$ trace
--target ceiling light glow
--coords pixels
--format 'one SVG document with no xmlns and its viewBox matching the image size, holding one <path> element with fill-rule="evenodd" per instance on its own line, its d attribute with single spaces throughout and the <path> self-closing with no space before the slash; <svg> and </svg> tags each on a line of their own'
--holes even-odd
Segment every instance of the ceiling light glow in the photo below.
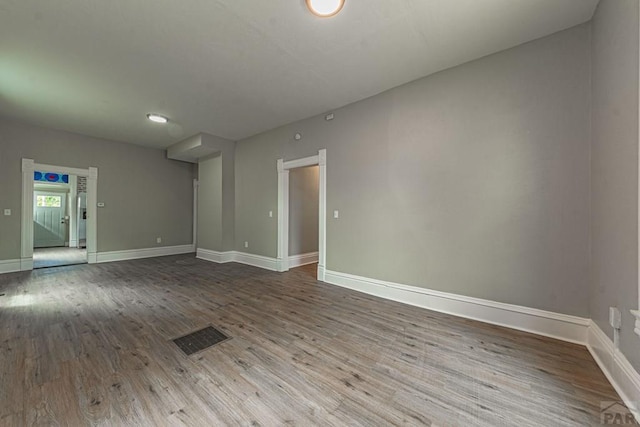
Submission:
<svg viewBox="0 0 640 427">
<path fill-rule="evenodd" d="M 320 17 L 330 17 L 335 15 L 340 12 L 344 5 L 345 0 L 306 0 L 307 6 L 312 13 Z"/>
<path fill-rule="evenodd" d="M 168 122 L 169 121 L 168 118 L 165 117 L 161 115 L 152 113 L 148 113 L 150 114 L 147 114 L 148 119 L 154 122 L 163 124 Z"/>
</svg>

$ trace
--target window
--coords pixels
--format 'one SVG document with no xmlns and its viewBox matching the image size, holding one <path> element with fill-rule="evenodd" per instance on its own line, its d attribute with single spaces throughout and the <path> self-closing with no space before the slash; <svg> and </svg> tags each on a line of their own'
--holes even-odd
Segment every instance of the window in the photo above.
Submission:
<svg viewBox="0 0 640 427">
<path fill-rule="evenodd" d="M 53 196 L 37 195 L 36 198 L 36 206 L 39 207 L 54 207 L 56 208 L 61 207 L 61 196 Z"/>
</svg>

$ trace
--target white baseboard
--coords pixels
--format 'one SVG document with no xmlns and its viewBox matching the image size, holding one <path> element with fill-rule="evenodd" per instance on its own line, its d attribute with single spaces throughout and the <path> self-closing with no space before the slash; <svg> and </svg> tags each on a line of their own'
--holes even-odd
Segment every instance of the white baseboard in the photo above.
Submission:
<svg viewBox="0 0 640 427">
<path fill-rule="evenodd" d="M 68 246 L 70 247 L 77 248 L 78 244 L 78 240 L 77 239 L 75 240 L 71 240 L 68 242 Z"/>
<path fill-rule="evenodd" d="M 278 271 L 278 264 L 277 259 L 258 255 L 251 254 L 240 252 L 234 252 L 234 261 L 240 263 L 262 268 L 272 271 Z"/>
<path fill-rule="evenodd" d="M 34 263 L 33 258 L 22 258 L 20 261 L 20 267 L 21 271 L 29 271 L 33 270 L 34 266 Z"/>
<path fill-rule="evenodd" d="M 200 259 L 214 262 L 219 263 L 226 263 L 234 261 L 235 253 L 234 251 L 220 252 L 206 249 L 198 248 L 196 252 L 196 258 Z"/>
<path fill-rule="evenodd" d="M 181 254 L 194 252 L 194 245 L 180 245 L 178 246 L 172 246 L 140 249 L 104 252 L 98 252 L 96 255 L 96 262 L 101 263 L 119 261 L 147 258 Z"/>
<path fill-rule="evenodd" d="M 8 273 L 21 271 L 21 260 L 19 259 L 13 259 L 9 260 L 0 260 L 0 274 L 4 273 Z"/>
<path fill-rule="evenodd" d="M 324 273 L 326 282 L 380 297 L 440 312 L 502 326 L 574 343 L 585 345 L 587 340 L 587 331 L 590 324 L 590 319 L 498 302 L 437 291 L 373 279 L 327 270 Z"/>
<path fill-rule="evenodd" d="M 640 422 L 640 375 L 632 366 L 627 359 L 614 345 L 612 341 L 600 328 L 595 322 L 592 321 L 588 330 L 588 336 L 587 347 L 598 365 L 614 388 L 634 415 L 637 421 Z"/>
<path fill-rule="evenodd" d="M 319 252 L 313 252 L 309 253 L 302 254 L 289 256 L 288 260 L 288 264 L 289 268 L 293 268 L 318 262 Z"/>
<path fill-rule="evenodd" d="M 263 256 L 234 251 L 221 252 L 198 248 L 196 257 L 201 259 L 218 263 L 236 262 L 261 268 L 273 271 L 278 271 L 278 264 L 277 259 Z"/>
</svg>

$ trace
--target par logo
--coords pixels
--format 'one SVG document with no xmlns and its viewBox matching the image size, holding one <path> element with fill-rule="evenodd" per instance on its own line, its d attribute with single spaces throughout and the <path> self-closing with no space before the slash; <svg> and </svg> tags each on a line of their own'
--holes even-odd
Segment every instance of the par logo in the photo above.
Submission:
<svg viewBox="0 0 640 427">
<path fill-rule="evenodd" d="M 603 401 L 600 405 L 600 419 L 602 424 L 607 425 L 639 425 L 635 418 L 633 413 L 628 409 L 624 402 L 618 401 Z"/>
</svg>

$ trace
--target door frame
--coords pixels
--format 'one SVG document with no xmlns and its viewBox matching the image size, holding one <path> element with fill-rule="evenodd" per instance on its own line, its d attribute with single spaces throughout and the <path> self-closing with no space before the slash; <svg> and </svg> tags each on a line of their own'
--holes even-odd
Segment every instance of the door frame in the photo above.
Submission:
<svg viewBox="0 0 640 427">
<path fill-rule="evenodd" d="M 39 170 L 56 173 L 87 177 L 87 261 L 91 264 L 97 262 L 97 192 L 98 170 L 95 166 L 84 169 L 37 163 L 32 159 L 22 158 L 22 202 L 21 225 L 21 271 L 33 270 L 33 238 L 34 234 L 33 217 L 34 171 Z"/>
<path fill-rule="evenodd" d="M 326 172 L 327 159 L 326 154 L 326 149 L 320 149 L 317 155 L 286 161 L 283 159 L 277 159 L 278 183 L 278 226 L 277 249 L 277 268 L 279 272 L 289 271 L 289 170 L 302 167 L 319 165 L 319 233 L 318 246 L 319 254 L 317 275 L 317 279 L 321 281 L 325 281 L 326 261 L 326 199 L 327 195 Z"/>
</svg>

